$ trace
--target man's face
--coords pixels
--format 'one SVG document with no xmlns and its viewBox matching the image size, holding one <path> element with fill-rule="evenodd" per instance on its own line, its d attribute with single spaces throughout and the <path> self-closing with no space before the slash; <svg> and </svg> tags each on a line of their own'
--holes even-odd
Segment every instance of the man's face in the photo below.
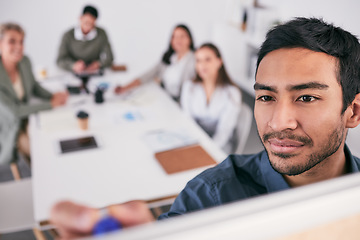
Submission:
<svg viewBox="0 0 360 240">
<path fill-rule="evenodd" d="M 80 24 L 82 32 L 86 35 L 87 34 L 95 27 L 96 19 L 94 16 L 88 13 L 86 13 L 80 17 Z"/>
<path fill-rule="evenodd" d="M 260 138 L 268 154 L 272 167 L 281 174 L 290 175 L 298 175 L 310 169 L 338 151 L 344 151 L 339 148 L 345 138 L 346 132 L 344 114 L 341 114 L 343 104 L 342 97 L 342 90 L 336 78 L 337 62 L 335 58 L 326 54 L 300 48 L 274 50 L 267 54 L 260 63 L 256 77 L 255 91 L 256 93 L 255 108 L 254 112 Z"/>
</svg>

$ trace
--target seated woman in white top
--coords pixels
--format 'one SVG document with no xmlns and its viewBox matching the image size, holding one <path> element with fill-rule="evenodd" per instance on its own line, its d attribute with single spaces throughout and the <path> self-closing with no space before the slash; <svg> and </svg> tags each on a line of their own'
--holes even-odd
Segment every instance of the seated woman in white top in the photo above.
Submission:
<svg viewBox="0 0 360 240">
<path fill-rule="evenodd" d="M 183 25 L 177 25 L 174 29 L 168 49 L 164 54 L 161 61 L 155 66 L 147 72 L 137 79 L 125 86 L 120 86 L 116 87 L 115 92 L 120 94 L 140 85 L 144 83 L 156 80 L 160 81 L 165 90 L 177 101 L 180 96 L 180 91 L 184 80 L 192 79 L 195 75 L 195 68 L 194 45 L 191 33 L 187 26 Z"/>
<path fill-rule="evenodd" d="M 182 87 L 181 102 L 181 106 L 186 113 L 190 114 L 209 136 L 225 151 L 229 153 L 233 150 L 235 138 L 236 138 L 235 131 L 241 104 L 241 92 L 232 82 L 225 70 L 219 50 L 212 44 L 208 43 L 201 46 L 195 53 L 196 61 L 196 69 L 197 75 L 193 81 L 186 81 Z"/>
</svg>

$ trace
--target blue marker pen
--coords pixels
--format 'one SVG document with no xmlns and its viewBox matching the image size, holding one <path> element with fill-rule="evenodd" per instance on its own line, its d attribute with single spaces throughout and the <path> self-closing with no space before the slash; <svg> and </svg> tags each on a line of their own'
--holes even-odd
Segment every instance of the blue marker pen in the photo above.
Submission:
<svg viewBox="0 0 360 240">
<path fill-rule="evenodd" d="M 100 219 L 95 225 L 93 229 L 93 235 L 97 235 L 96 236 L 105 234 L 106 233 L 122 229 L 122 225 L 121 224 L 118 220 L 113 217 L 110 216 L 107 208 L 104 208 L 100 210 Z"/>
</svg>

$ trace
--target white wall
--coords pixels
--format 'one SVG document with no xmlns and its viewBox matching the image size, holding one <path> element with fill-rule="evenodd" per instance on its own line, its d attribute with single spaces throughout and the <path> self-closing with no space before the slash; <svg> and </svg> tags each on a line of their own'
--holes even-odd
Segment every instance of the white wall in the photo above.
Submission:
<svg viewBox="0 0 360 240">
<path fill-rule="evenodd" d="M 315 17 L 323 17 L 327 21 L 336 25 L 342 27 L 347 30 L 356 35 L 360 36 L 360 29 L 359 25 L 360 17 L 359 11 L 360 7 L 360 1 L 356 0 L 289 0 L 260 0 L 264 5 L 279 9 L 279 15 L 281 19 L 286 20 L 296 16 Z"/>
<path fill-rule="evenodd" d="M 98 25 L 106 29 L 110 39 L 114 53 L 116 63 L 126 63 L 132 69 L 142 71 L 157 62 L 167 47 L 173 27 L 178 23 L 184 23 L 188 25 L 193 33 L 196 46 L 210 39 L 212 22 L 222 21 L 225 7 L 222 0 L 93 0 L 65 0 L 59 1 L 37 0 L 0 0 L 0 22 L 13 21 L 20 23 L 26 29 L 25 50 L 32 60 L 34 67 L 41 66 L 51 67 L 55 65 L 57 52 L 62 34 L 68 29 L 78 23 L 78 19 L 84 6 L 88 3 L 98 7 L 99 13 Z"/>
<path fill-rule="evenodd" d="M 126 63 L 132 69 L 142 71 L 155 63 L 167 47 L 171 31 L 174 25 L 178 23 L 188 24 L 192 31 L 197 45 L 210 40 L 212 35 L 212 27 L 214 23 L 220 23 L 229 18 L 229 8 L 238 6 L 232 2 L 244 3 L 252 0 L 89 0 L 66 0 L 60 1 L 38 0 L 0 0 L 0 22 L 13 21 L 20 23 L 26 29 L 26 52 L 32 59 L 34 67 L 43 66 L 50 68 L 55 65 L 56 56 L 61 37 L 64 31 L 77 24 L 83 5 L 92 4 L 98 7 L 100 16 L 97 24 L 106 29 L 110 38 L 115 56 L 115 63 Z M 358 25 L 360 18 L 358 11 L 360 7 L 360 1 L 354 0 L 301 0 L 260 0 L 261 4 L 277 9 L 280 18 L 286 20 L 295 16 L 312 16 L 321 17 L 342 27 L 360 36 L 360 29 Z M 230 14 L 238 13 L 240 18 L 240 10 L 236 9 Z M 227 46 L 230 48 L 238 46 Z"/>
</svg>

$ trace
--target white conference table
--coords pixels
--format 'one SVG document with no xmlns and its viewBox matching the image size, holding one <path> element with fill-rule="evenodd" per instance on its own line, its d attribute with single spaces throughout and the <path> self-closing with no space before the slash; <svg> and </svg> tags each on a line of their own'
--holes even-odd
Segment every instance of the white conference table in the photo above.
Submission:
<svg viewBox="0 0 360 240">
<path fill-rule="evenodd" d="M 37 222 L 48 220 L 51 207 L 60 200 L 70 200 L 98 208 L 135 199 L 151 200 L 173 196 L 179 194 L 189 180 L 207 168 L 205 167 L 168 175 L 154 157 L 154 151 L 144 139 L 147 134 L 158 131 L 170 131 L 179 132 L 197 140 L 200 145 L 219 163 L 227 156 L 205 133 L 191 118 L 183 113 L 178 105 L 155 83 L 144 85 L 124 96 L 117 96 L 113 94 L 113 88 L 118 83 L 123 83 L 134 77 L 129 73 L 108 73 L 101 77 L 94 77 L 90 83 L 90 87 L 104 81 L 110 84 L 110 89 L 105 95 L 105 104 L 95 104 L 92 96 L 88 95 L 71 96 L 66 106 L 49 111 L 39 113 L 30 117 L 29 131 L 31 146 L 33 195 L 34 201 L 34 217 Z M 94 136 L 100 146 L 99 148 L 63 154 L 60 153 L 59 140 L 76 138 L 84 136 Z M 76 113 L 80 110 L 86 110 L 89 114 L 89 130 L 80 130 L 77 124 Z M 45 85 L 63 86 L 71 77 L 63 77 L 58 80 L 43 84 Z M 124 118 L 129 113 L 136 118 L 132 120 Z"/>
</svg>

